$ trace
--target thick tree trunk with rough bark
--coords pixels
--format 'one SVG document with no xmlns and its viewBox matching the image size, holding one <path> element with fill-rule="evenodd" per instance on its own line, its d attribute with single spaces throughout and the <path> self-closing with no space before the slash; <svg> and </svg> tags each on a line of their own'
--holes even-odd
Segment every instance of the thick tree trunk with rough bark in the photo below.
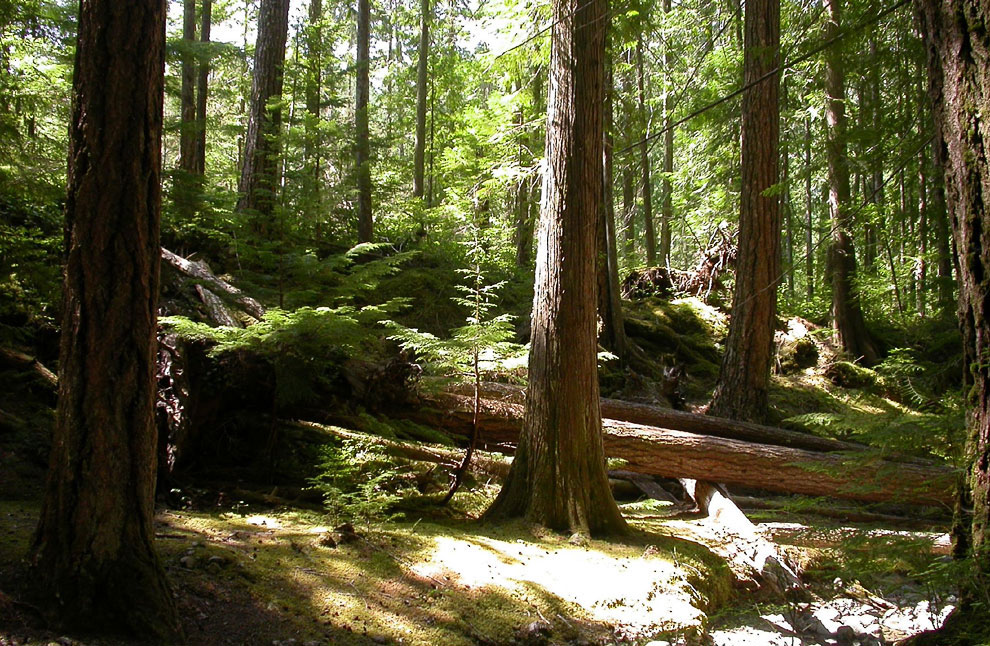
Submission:
<svg viewBox="0 0 990 646">
<path fill-rule="evenodd" d="M 766 418 L 779 277 L 781 217 L 779 196 L 769 190 L 778 183 L 779 148 L 779 74 L 773 74 L 743 94 L 741 136 L 741 168 L 740 223 L 735 287 L 729 334 L 710 410 L 713 415 L 758 422 Z M 778 0 L 748 0 L 745 11 L 744 85 L 748 85 L 774 71 L 779 65 L 780 13 Z"/>
<path fill-rule="evenodd" d="M 829 183 L 829 205 L 832 233 L 830 252 L 832 283 L 832 306 L 833 324 L 840 345 L 854 360 L 860 360 L 867 365 L 874 365 L 880 357 L 867 330 L 855 284 L 856 263 L 852 232 L 853 221 L 849 211 L 851 197 L 846 140 L 845 93 L 844 74 L 840 47 L 830 47 L 825 50 L 826 75 L 825 81 L 827 134 L 826 149 Z M 840 32 L 840 0 L 825 0 L 827 12 L 824 34 L 827 41 L 835 39 Z"/>
<path fill-rule="evenodd" d="M 161 156 L 166 2 L 123 3 L 110 0 L 89 0 L 81 4 L 76 57 L 66 217 L 66 259 L 58 405 L 47 486 L 33 546 L 33 563 L 57 621 L 77 628 L 129 633 L 146 641 L 173 643 L 182 639 L 174 599 L 154 549 L 154 498 L 157 435 L 154 420 Z"/>
<path fill-rule="evenodd" d="M 278 186 L 278 136 L 281 124 L 281 110 L 278 104 L 282 94 L 284 61 L 288 26 L 289 0 L 262 0 L 259 11 L 250 111 L 241 174 L 238 189 L 240 194 L 237 210 L 250 216 L 255 231 L 262 236 L 273 235 L 273 218 Z"/>
<path fill-rule="evenodd" d="M 425 193 L 425 161 L 428 71 L 430 36 L 431 9 L 430 0 L 421 0 L 420 14 L 420 32 L 417 73 L 416 137 L 415 141 L 413 195 L 417 197 L 423 197 Z"/>
<path fill-rule="evenodd" d="M 537 261 L 525 423 L 512 468 L 499 495 L 485 516 L 490 519 L 521 517 L 556 530 L 600 535 L 623 532 L 626 527 L 609 488 L 602 442 L 597 373 L 596 310 L 596 231 L 602 191 L 603 91 L 605 52 L 606 4 L 604 0 L 554 0 L 546 159 Z"/>
<path fill-rule="evenodd" d="M 356 164 L 358 195 L 358 242 L 371 242 L 373 238 L 372 194 L 370 160 L 369 112 L 370 86 L 370 0 L 358 0 L 357 46 L 356 67 L 357 72 L 355 121 L 356 127 Z"/>
<path fill-rule="evenodd" d="M 929 93 L 932 100 L 936 126 L 936 139 L 944 164 L 946 199 L 959 259 L 959 319 L 963 337 L 964 359 L 969 397 L 967 456 L 969 465 L 966 481 L 969 500 L 957 505 L 956 543 L 957 555 L 974 555 L 976 572 L 963 583 L 964 593 L 959 614 L 948 622 L 948 632 L 932 644 L 983 643 L 966 631 L 978 629 L 985 638 L 990 631 L 986 624 L 985 587 L 990 571 L 990 365 L 985 358 L 990 354 L 990 244 L 986 238 L 990 225 L 990 211 L 987 206 L 990 193 L 990 39 L 986 28 L 990 25 L 990 6 L 983 0 L 916 0 L 929 59 Z"/>
</svg>

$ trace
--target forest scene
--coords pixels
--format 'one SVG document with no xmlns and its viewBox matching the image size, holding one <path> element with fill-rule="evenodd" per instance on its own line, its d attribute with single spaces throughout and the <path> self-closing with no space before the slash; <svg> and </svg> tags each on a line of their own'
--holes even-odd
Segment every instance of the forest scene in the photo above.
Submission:
<svg viewBox="0 0 990 646">
<path fill-rule="evenodd" d="M 0 646 L 254 645 L 705 646 L 961 646 L 990 644 L 990 6 L 983 0 L 327 0 L 0 0 Z"/>
</svg>

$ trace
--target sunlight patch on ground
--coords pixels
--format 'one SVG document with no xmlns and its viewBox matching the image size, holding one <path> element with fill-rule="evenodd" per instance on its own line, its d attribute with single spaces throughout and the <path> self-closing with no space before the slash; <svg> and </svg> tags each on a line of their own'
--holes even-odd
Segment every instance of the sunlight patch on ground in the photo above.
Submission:
<svg viewBox="0 0 990 646">
<path fill-rule="evenodd" d="M 515 595 L 526 595 L 529 586 L 534 585 L 581 608 L 591 620 L 627 626 L 634 633 L 681 628 L 698 624 L 704 616 L 692 604 L 691 595 L 680 575 L 682 571 L 672 563 L 656 556 L 615 557 L 597 551 L 573 547 L 546 549 L 540 545 L 522 541 L 510 542 L 484 537 L 474 537 L 470 541 L 438 535 L 434 539 L 435 547 L 425 560 L 411 567 L 415 573 L 425 577 L 440 579 L 450 578 L 472 588 L 500 587 Z"/>
</svg>

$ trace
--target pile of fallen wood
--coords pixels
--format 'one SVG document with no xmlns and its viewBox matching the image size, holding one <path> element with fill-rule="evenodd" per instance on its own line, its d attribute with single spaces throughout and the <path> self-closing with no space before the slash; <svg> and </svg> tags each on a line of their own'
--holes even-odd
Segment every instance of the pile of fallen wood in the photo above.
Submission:
<svg viewBox="0 0 990 646">
<path fill-rule="evenodd" d="M 688 478 L 773 491 L 865 501 L 933 505 L 951 509 L 958 474 L 950 468 L 928 461 L 896 455 L 884 455 L 866 446 L 783 429 L 604 398 L 601 403 L 606 456 L 625 460 L 625 470 L 667 478 Z M 523 389 L 502 384 L 484 384 L 479 423 L 479 448 L 512 453 L 524 419 Z M 462 385 L 441 392 L 420 394 L 420 407 L 405 407 L 398 415 L 466 437 L 472 432 L 473 398 Z"/>
</svg>

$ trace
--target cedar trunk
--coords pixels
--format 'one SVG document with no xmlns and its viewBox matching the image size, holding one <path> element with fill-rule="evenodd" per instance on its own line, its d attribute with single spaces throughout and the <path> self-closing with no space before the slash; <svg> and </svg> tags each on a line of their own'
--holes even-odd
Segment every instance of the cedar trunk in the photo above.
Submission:
<svg viewBox="0 0 990 646">
<path fill-rule="evenodd" d="M 986 29 L 990 21 L 990 8 L 984 0 L 917 0 L 929 61 L 929 88 L 936 124 L 936 140 L 944 167 L 946 200 L 959 257 L 959 319 L 962 332 L 969 400 L 967 455 L 969 463 L 967 483 L 971 500 L 957 506 L 957 523 L 957 551 L 976 556 L 975 570 L 964 595 L 959 618 L 965 621 L 986 621 L 985 595 L 986 577 L 990 575 L 990 439 L 990 364 L 985 360 L 990 352 L 990 246 L 985 235 L 990 228 L 990 211 L 987 207 L 990 184 L 990 49 Z M 965 632 L 961 641 L 942 640 L 937 643 L 965 643 Z"/>
<path fill-rule="evenodd" d="M 826 152 L 829 182 L 829 202 L 832 233 L 830 252 L 832 283 L 832 303 L 833 325 L 842 348 L 854 358 L 868 365 L 876 364 L 879 357 L 865 324 L 855 283 L 856 269 L 855 251 L 851 232 L 853 224 L 849 208 L 851 197 L 846 142 L 845 87 L 841 50 L 834 45 L 825 50 L 826 75 L 825 82 L 827 131 Z M 826 40 L 836 39 L 840 31 L 840 0 L 825 0 L 827 12 L 825 31 Z"/>
<path fill-rule="evenodd" d="M 603 92 L 606 18 L 606 0 L 555 0 L 551 53 L 543 203 L 540 221 L 525 424 L 513 465 L 500 494 L 485 516 L 492 519 L 521 517 L 556 530 L 597 534 L 621 533 L 626 528 L 609 489 L 602 440 L 597 375 L 596 308 L 596 231 L 602 191 Z"/>
<path fill-rule="evenodd" d="M 261 0 L 258 19 L 258 29 L 249 117 L 241 175 L 238 188 L 240 194 L 237 210 L 252 216 L 254 230 L 262 237 L 273 234 L 273 221 L 278 183 L 278 139 L 281 123 L 281 111 L 279 104 L 282 95 L 284 62 L 288 24 L 289 0 Z"/>
<path fill-rule="evenodd" d="M 58 404 L 47 486 L 33 546 L 33 561 L 58 621 L 77 628 L 132 633 L 146 641 L 171 642 L 182 638 L 171 591 L 153 547 L 157 432 L 154 421 L 156 304 L 158 287 L 161 159 L 165 25 L 165 1 L 126 3 L 109 0 L 88 0 L 80 5 L 66 209 L 66 258 Z"/>
<path fill-rule="evenodd" d="M 373 238 L 373 224 L 370 163 L 369 110 L 370 84 L 370 0 L 358 0 L 357 46 L 356 67 L 357 74 L 356 85 L 356 107 L 355 114 L 356 136 L 356 162 L 358 197 L 358 242 L 371 242 Z"/>
<path fill-rule="evenodd" d="M 731 322 L 724 355 L 710 410 L 713 415 L 762 422 L 767 413 L 769 378 L 772 358 L 779 269 L 781 219 L 779 196 L 768 191 L 778 183 L 779 141 L 779 74 L 774 73 L 743 94 L 741 134 L 741 186 L 737 268 Z M 780 13 L 778 0 L 748 0 L 745 10 L 744 85 L 748 85 L 774 71 L 779 65 Z"/>
</svg>

